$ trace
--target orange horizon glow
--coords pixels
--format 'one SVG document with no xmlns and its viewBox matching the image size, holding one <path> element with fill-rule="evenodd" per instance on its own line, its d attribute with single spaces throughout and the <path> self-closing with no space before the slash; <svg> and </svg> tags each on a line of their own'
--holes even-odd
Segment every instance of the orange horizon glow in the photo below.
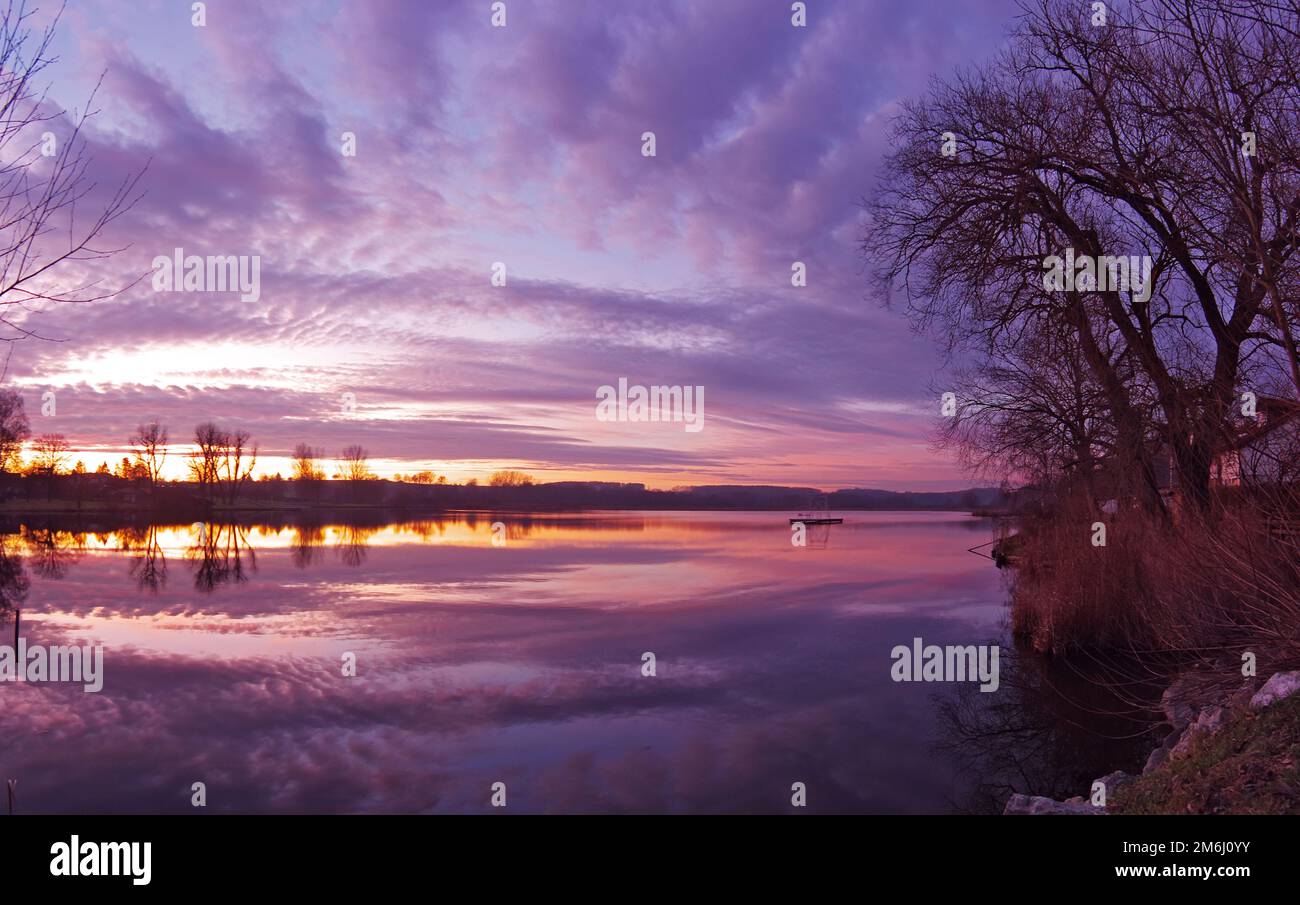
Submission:
<svg viewBox="0 0 1300 905">
<path fill-rule="evenodd" d="M 794 480 L 727 480 L 685 471 L 649 475 L 635 471 L 561 469 L 511 460 L 476 460 L 469 462 L 383 458 L 368 460 L 370 469 L 378 479 L 393 480 L 399 474 L 409 482 L 410 476 L 425 470 L 446 477 L 446 485 L 464 485 L 471 479 L 485 486 L 494 472 L 505 470 L 521 471 L 531 476 L 536 483 L 575 482 L 601 482 L 641 484 L 652 491 L 692 486 L 775 486 L 808 487 L 825 490 L 872 487 L 877 485 L 861 482 L 822 483 Z M 102 464 L 111 472 L 116 472 L 123 459 L 135 461 L 131 450 L 124 448 L 111 449 L 88 447 L 73 447 L 60 468 L 60 474 L 70 473 L 79 461 L 88 473 L 95 473 Z M 192 451 L 190 447 L 172 445 L 164 462 L 162 480 L 170 482 L 189 481 L 188 464 Z M 258 456 L 253 471 L 253 481 L 278 475 L 285 480 L 292 480 L 292 458 L 284 455 Z M 337 476 L 341 465 L 337 458 L 324 457 L 316 463 L 326 471 L 326 481 L 342 480 Z M 23 458 L 24 468 L 31 463 L 30 453 Z"/>
</svg>

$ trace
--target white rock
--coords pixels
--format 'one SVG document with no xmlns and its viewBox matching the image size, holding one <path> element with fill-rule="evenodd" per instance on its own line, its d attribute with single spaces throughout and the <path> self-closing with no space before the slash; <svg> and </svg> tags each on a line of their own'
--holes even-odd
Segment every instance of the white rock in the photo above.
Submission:
<svg viewBox="0 0 1300 905">
<path fill-rule="evenodd" d="M 1275 673 L 1251 699 L 1250 708 L 1257 710 L 1262 709 L 1280 701 L 1300 691 L 1300 670 Z"/>
<path fill-rule="evenodd" d="M 1102 815 L 1106 813 L 1104 808 L 1095 807 L 1088 803 L 1058 802 L 1048 797 L 1013 794 L 1008 801 L 1004 809 L 1003 815 Z"/>
</svg>

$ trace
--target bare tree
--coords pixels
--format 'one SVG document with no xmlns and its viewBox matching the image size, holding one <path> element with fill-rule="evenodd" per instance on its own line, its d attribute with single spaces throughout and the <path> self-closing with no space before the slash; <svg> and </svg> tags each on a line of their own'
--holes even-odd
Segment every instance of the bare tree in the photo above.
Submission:
<svg viewBox="0 0 1300 905">
<path fill-rule="evenodd" d="M 213 423 L 206 422 L 195 427 L 195 439 L 196 449 L 190 455 L 188 466 L 191 477 L 199 486 L 200 492 L 203 496 L 211 500 L 219 490 L 220 470 L 220 462 L 226 441 L 225 433 Z"/>
<path fill-rule="evenodd" d="M 1046 332 L 1003 357 L 982 359 L 957 373 L 955 384 L 963 389 L 952 415 L 941 419 L 939 446 L 955 449 L 962 463 L 975 474 L 1000 480 L 1012 476 L 1049 486 L 1065 475 L 1084 490 L 1090 499 L 1098 499 L 1096 476 L 1114 448 L 1114 434 L 1109 425 L 1105 397 L 1070 337 Z"/>
<path fill-rule="evenodd" d="M 84 111 L 65 120 L 64 112 L 52 110 L 37 79 L 55 60 L 50 51 L 61 10 L 39 34 L 28 26 L 34 13 L 23 0 L 10 0 L 0 13 L 0 324 L 10 331 L 0 342 L 39 336 L 28 316 L 43 303 L 85 303 L 112 297 L 130 286 L 107 289 L 95 280 L 62 285 L 57 278 L 65 271 L 79 271 L 86 262 L 106 259 L 120 249 L 99 247 L 96 242 L 107 226 L 131 209 L 140 196 L 137 187 L 143 171 L 127 176 L 95 208 L 98 212 L 86 218 L 78 208 L 92 203 L 97 186 L 88 173 L 90 161 L 81 132 L 94 111 L 94 90 Z"/>
<path fill-rule="evenodd" d="M 359 445 L 351 445 L 344 448 L 341 455 L 340 464 L 341 473 L 344 479 L 350 481 L 357 481 L 370 480 L 375 477 L 368 465 L 369 452 Z"/>
<path fill-rule="evenodd" d="M 221 462 L 221 479 L 225 489 L 227 503 L 234 504 L 244 484 L 250 481 L 256 464 L 258 449 L 251 441 L 251 435 L 246 431 L 239 430 L 225 433 Z"/>
<path fill-rule="evenodd" d="M 62 434 L 46 434 L 38 437 L 32 441 L 32 459 L 29 470 L 31 474 L 43 476 L 48 499 L 52 498 L 55 478 L 66 461 L 70 452 L 70 445 Z"/>
<path fill-rule="evenodd" d="M 32 473 L 45 475 L 51 477 L 57 475 L 69 457 L 70 445 L 63 434 L 43 434 L 32 441 L 32 456 L 31 469 Z"/>
<path fill-rule="evenodd" d="M 489 485 L 499 487 L 515 487 L 532 485 L 535 481 L 531 476 L 521 471 L 513 470 L 500 470 L 493 473 L 489 479 Z"/>
<path fill-rule="evenodd" d="M 1093 27 L 1088 6 L 1061 0 L 1033 0 L 1007 50 L 987 66 L 938 86 L 902 114 L 864 248 L 883 262 L 878 270 L 888 285 L 904 289 L 915 326 L 938 334 L 950 350 L 1002 358 L 1049 332 L 1068 337 L 1079 350 L 1105 405 L 1115 463 L 1136 478 L 1138 496 L 1152 509 L 1161 509 L 1155 478 L 1153 436 L 1172 450 L 1185 497 L 1202 508 L 1208 505 L 1211 462 L 1229 430 L 1241 383 L 1276 385 L 1279 368 L 1294 370 L 1293 312 L 1286 313 L 1286 294 L 1299 280 L 1300 159 L 1291 143 L 1300 131 L 1294 84 L 1273 67 L 1271 53 L 1298 54 L 1295 4 L 1156 1 L 1112 10 L 1108 27 Z M 1153 261 L 1143 287 L 1084 282 L 1069 291 L 1047 291 L 1043 262 L 1067 250 L 1093 261 L 1132 255 Z M 1243 132 L 1270 136 L 1253 158 L 1243 148 Z"/>
<path fill-rule="evenodd" d="M 168 431 L 158 421 L 139 425 L 128 442 L 133 450 L 137 463 L 147 470 L 151 487 L 155 487 L 160 479 L 167 452 L 166 448 L 169 441 Z"/>
<path fill-rule="evenodd" d="M 199 484 L 201 492 L 210 500 L 219 499 L 230 505 L 236 501 L 244 485 L 250 481 L 256 464 L 258 449 L 251 441 L 251 435 L 245 430 L 227 431 L 208 421 L 196 427 L 195 434 L 196 450 L 190 454 L 189 470 L 192 478 Z"/>
<path fill-rule="evenodd" d="M 22 396 L 12 389 L 0 389 L 0 474 L 20 469 L 22 445 L 30 435 L 29 425 Z"/>
<path fill-rule="evenodd" d="M 324 470 L 318 463 L 324 456 L 324 451 L 300 442 L 293 451 L 293 479 L 301 481 L 319 481 L 324 479 L 325 475 Z"/>
</svg>

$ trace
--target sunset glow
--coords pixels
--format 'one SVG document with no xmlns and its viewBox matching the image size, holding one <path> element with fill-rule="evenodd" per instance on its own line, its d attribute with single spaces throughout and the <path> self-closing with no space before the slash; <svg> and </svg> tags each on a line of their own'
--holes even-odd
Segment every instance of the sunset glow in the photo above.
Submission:
<svg viewBox="0 0 1300 905">
<path fill-rule="evenodd" d="M 40 313 L 41 336 L 15 346 L 8 377 L 24 394 L 34 433 L 62 432 L 88 469 L 119 462 L 135 424 L 158 418 L 181 455 L 195 424 L 206 419 L 249 431 L 260 447 L 257 475 L 287 474 L 287 454 L 302 441 L 334 455 L 351 442 L 365 445 L 382 476 L 431 469 L 457 482 L 519 467 L 544 480 L 628 480 L 659 488 L 685 484 L 763 483 L 946 490 L 970 483 L 926 442 L 938 409 L 927 387 L 939 358 L 868 295 L 857 251 L 860 194 L 870 186 L 893 105 L 921 88 L 936 54 L 952 64 L 985 52 L 1004 26 L 988 5 L 955 14 L 949 3 L 825 4 L 806 34 L 777 17 L 756 30 L 749 2 L 676 5 L 519 3 L 514 15 L 535 25 L 509 54 L 469 4 L 220 4 L 206 29 L 143 4 L 81 2 L 68 11 L 58 33 L 54 102 L 77 108 L 101 70 L 107 72 L 86 136 L 100 190 L 150 160 L 142 201 L 106 233 L 106 245 L 126 248 L 96 270 L 96 279 L 142 280 L 119 296 L 89 305 L 48 307 Z M 601 423 L 594 418 L 597 386 L 629 380 L 707 387 L 706 429 Z M 173 253 L 260 257 L 260 299 L 244 303 L 235 292 L 156 292 L 150 262 Z M 658 133 L 658 157 L 642 158 L 638 138 L 648 128 Z M 41 396 L 57 393 L 58 416 L 41 418 Z M 791 286 L 792 261 L 807 266 L 807 286 Z M 505 264 L 506 286 L 491 285 L 493 263 Z M 355 135 L 356 156 L 341 154 L 344 131 Z M 166 476 L 183 477 L 183 460 L 173 454 Z M 677 63 L 667 75 L 660 57 L 670 49 Z"/>
</svg>

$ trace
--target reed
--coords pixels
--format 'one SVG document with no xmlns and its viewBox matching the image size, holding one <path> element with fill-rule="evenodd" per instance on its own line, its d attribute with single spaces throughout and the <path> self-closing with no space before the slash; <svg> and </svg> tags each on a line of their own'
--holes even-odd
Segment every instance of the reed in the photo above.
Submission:
<svg viewBox="0 0 1300 905">
<path fill-rule="evenodd" d="M 1059 654 L 1084 649 L 1195 659 L 1222 671 L 1240 670 L 1243 654 L 1253 653 L 1261 670 L 1300 666 L 1300 533 L 1300 496 L 1295 487 L 1221 491 L 1204 514 L 1175 506 L 1172 519 L 1163 519 L 1134 507 L 1106 515 L 1080 494 L 1064 499 L 1048 510 L 1022 519 L 1019 562 L 1013 581 L 1012 627 L 1017 636 L 1039 651 Z M 1096 523 L 1105 525 L 1105 546 L 1094 545 Z"/>
</svg>

